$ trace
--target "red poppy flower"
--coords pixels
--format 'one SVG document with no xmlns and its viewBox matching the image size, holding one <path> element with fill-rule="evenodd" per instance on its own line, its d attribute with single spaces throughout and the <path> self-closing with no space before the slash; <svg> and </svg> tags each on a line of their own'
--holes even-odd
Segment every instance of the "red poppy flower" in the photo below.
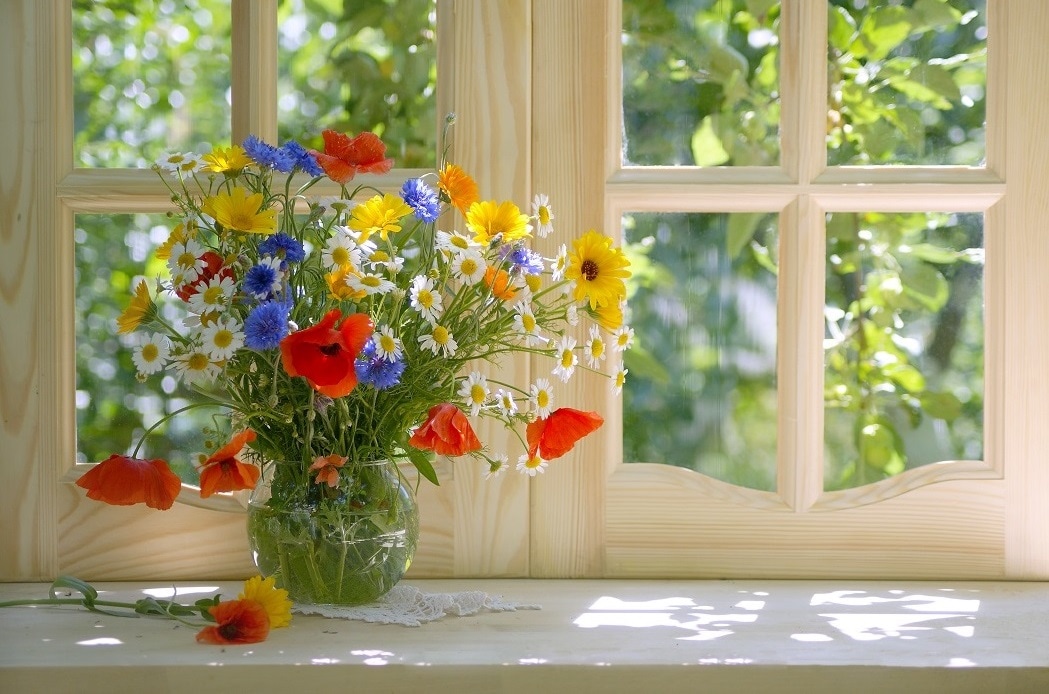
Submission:
<svg viewBox="0 0 1049 694">
<path fill-rule="evenodd" d="M 217 624 L 203 628 L 196 636 L 196 640 L 200 643 L 223 645 L 228 644 L 244 644 L 257 643 L 265 640 L 270 630 L 270 619 L 265 607 L 259 602 L 249 598 L 222 602 L 209 608 L 209 612 L 216 620 Z"/>
<path fill-rule="evenodd" d="M 358 313 L 346 317 L 339 326 L 335 327 L 342 315 L 340 309 L 333 309 L 316 325 L 293 333 L 284 338 L 280 344 L 282 361 L 285 371 L 291 376 L 302 376 L 319 392 L 331 398 L 343 397 L 351 392 L 357 384 L 357 379 L 354 361 L 373 331 L 373 324 L 368 314 Z"/>
<path fill-rule="evenodd" d="M 206 251 L 200 257 L 204 262 L 204 267 L 193 282 L 178 288 L 176 292 L 177 296 L 184 301 L 188 301 L 190 297 L 194 295 L 207 286 L 211 279 L 217 276 L 221 278 L 227 277 L 234 278 L 232 269 L 224 266 L 223 258 L 213 251 Z"/>
<path fill-rule="evenodd" d="M 321 168 L 334 181 L 343 185 L 352 180 L 356 173 L 387 173 L 392 167 L 394 160 L 386 158 L 386 147 L 379 137 L 371 132 L 363 132 L 352 138 L 345 134 L 328 129 L 322 132 L 325 145 L 323 153 L 311 150 Z"/>
<path fill-rule="evenodd" d="M 417 429 L 409 441 L 410 446 L 423 450 L 432 450 L 441 455 L 458 456 L 474 450 L 479 450 L 482 446 L 471 427 L 466 415 L 454 405 L 449 402 L 430 408 L 427 421 Z"/>
<path fill-rule="evenodd" d="M 232 437 L 229 442 L 205 461 L 200 472 L 200 496 L 205 499 L 215 492 L 225 492 L 254 488 L 260 474 L 259 470 L 256 466 L 244 463 L 236 457 L 246 443 L 254 440 L 256 436 L 253 430 L 247 429 Z"/>
<path fill-rule="evenodd" d="M 538 455 L 545 460 L 553 460 L 569 452 L 580 439 L 594 431 L 603 424 L 603 418 L 595 412 L 585 412 L 569 408 L 559 408 L 544 419 L 536 419 L 527 426 L 526 433 L 530 456 Z"/>
<path fill-rule="evenodd" d="M 142 502 L 153 509 L 165 510 L 171 507 L 181 488 L 181 481 L 170 469 L 165 461 L 160 459 L 146 460 L 113 454 L 107 459 L 99 463 L 77 480 L 76 484 L 87 491 L 88 498 L 113 505 L 131 505 Z"/>
</svg>

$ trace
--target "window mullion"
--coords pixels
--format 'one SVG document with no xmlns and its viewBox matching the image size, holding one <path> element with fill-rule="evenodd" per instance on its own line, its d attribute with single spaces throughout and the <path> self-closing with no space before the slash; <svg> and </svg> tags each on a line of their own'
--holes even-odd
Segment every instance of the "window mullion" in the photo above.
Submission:
<svg viewBox="0 0 1049 694">
<path fill-rule="evenodd" d="M 805 184 L 814 180 L 826 167 L 827 59 L 827 8 L 824 3 L 807 0 L 783 0 L 780 25 L 781 166 L 790 178 L 799 183 Z"/>
<path fill-rule="evenodd" d="M 269 142 L 275 142 L 277 138 L 277 0 L 231 0 L 232 28 L 231 120 L 233 142 L 239 142 L 252 133 Z"/>
</svg>

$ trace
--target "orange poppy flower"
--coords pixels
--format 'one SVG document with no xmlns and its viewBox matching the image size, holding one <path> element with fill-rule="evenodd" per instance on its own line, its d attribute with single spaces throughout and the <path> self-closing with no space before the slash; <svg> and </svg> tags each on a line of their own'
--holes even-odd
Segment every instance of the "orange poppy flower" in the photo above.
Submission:
<svg viewBox="0 0 1049 694">
<path fill-rule="evenodd" d="M 88 498 L 113 505 L 132 505 L 141 502 L 152 508 L 166 510 L 172 506 L 181 488 L 181 480 L 171 471 L 166 462 L 160 459 L 146 460 L 113 454 L 107 459 L 99 463 L 77 480 L 76 484 L 87 491 Z"/>
<path fill-rule="evenodd" d="M 246 443 L 254 440 L 257 436 L 253 430 L 247 429 L 232 437 L 229 442 L 205 461 L 200 472 L 200 496 L 205 499 L 215 492 L 226 492 L 254 488 L 260 474 L 259 470 L 256 466 L 244 463 L 236 457 Z"/>
<path fill-rule="evenodd" d="M 432 407 L 429 411 L 427 421 L 417 429 L 409 441 L 410 446 L 423 450 L 432 450 L 441 455 L 458 456 L 473 451 L 478 450 L 482 447 L 465 414 L 450 402 Z"/>
<path fill-rule="evenodd" d="M 342 467 L 347 461 L 347 457 L 332 454 L 327 456 L 319 456 L 314 459 L 313 463 L 309 469 L 317 471 L 315 478 L 315 484 L 327 483 L 329 487 L 333 488 L 338 486 L 339 482 L 339 477 L 338 468 Z"/>
<path fill-rule="evenodd" d="M 569 408 L 557 408 L 546 419 L 536 419 L 527 426 L 526 434 L 530 457 L 538 454 L 543 460 L 553 460 L 569 452 L 580 439 L 593 432 L 603 424 L 603 418 L 595 412 L 585 412 Z"/>
<path fill-rule="evenodd" d="M 510 301 L 514 299 L 516 295 L 516 289 L 512 287 L 512 281 L 510 276 L 504 269 L 498 269 L 493 266 L 488 266 L 485 273 L 485 282 L 491 289 L 494 296 L 504 301 Z"/>
<path fill-rule="evenodd" d="M 447 164 L 438 173 L 438 186 L 446 195 L 451 204 L 457 208 L 465 218 L 469 207 L 480 199 L 477 183 L 461 168 L 454 164 Z"/>
<path fill-rule="evenodd" d="M 216 620 L 216 625 L 203 628 L 196 636 L 197 642 L 217 645 L 258 643 L 266 639 L 270 630 L 270 619 L 267 611 L 262 603 L 250 598 L 222 602 L 209 608 L 209 612 Z"/>
<path fill-rule="evenodd" d="M 343 185 L 352 180 L 357 173 L 387 173 L 392 167 L 394 160 L 386 158 L 386 147 L 379 137 L 371 132 L 363 132 L 352 138 L 345 134 L 328 129 L 322 132 L 325 146 L 323 153 L 311 150 L 321 168 L 334 181 Z"/>
<path fill-rule="evenodd" d="M 204 262 L 204 268 L 193 282 L 176 288 L 176 295 L 181 299 L 188 302 L 191 297 L 199 292 L 201 288 L 206 288 L 211 279 L 217 276 L 221 278 L 234 278 L 232 268 L 224 266 L 223 258 L 213 251 L 206 251 L 200 257 Z"/>
<path fill-rule="evenodd" d="M 372 333 L 374 326 L 369 316 L 363 312 L 347 316 L 337 328 L 336 323 L 343 317 L 340 309 L 332 309 L 316 325 L 294 332 L 283 339 L 280 344 L 282 361 L 285 371 L 291 376 L 302 376 L 319 392 L 331 398 L 339 398 L 348 394 L 358 385 L 354 361 Z"/>
</svg>

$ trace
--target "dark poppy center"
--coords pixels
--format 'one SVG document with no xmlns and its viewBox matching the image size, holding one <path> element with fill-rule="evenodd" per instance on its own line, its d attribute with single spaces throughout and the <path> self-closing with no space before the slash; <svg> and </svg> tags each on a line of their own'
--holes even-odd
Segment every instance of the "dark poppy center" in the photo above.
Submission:
<svg viewBox="0 0 1049 694">
<path fill-rule="evenodd" d="M 592 281 L 596 279 L 599 273 L 599 267 L 597 263 L 590 259 L 582 261 L 581 268 L 581 273 L 587 281 Z"/>
<path fill-rule="evenodd" d="M 340 352 L 341 348 L 339 344 L 334 343 L 325 345 L 320 346 L 319 349 L 323 354 L 330 357 L 336 355 Z"/>
<path fill-rule="evenodd" d="M 238 626 L 234 620 L 218 627 L 217 630 L 221 637 L 227 640 L 234 640 L 239 634 Z"/>
</svg>

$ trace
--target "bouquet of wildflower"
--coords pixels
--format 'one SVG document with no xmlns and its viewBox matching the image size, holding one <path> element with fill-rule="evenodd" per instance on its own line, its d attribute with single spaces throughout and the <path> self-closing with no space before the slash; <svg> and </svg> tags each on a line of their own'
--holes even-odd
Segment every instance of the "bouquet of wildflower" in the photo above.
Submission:
<svg viewBox="0 0 1049 694">
<path fill-rule="evenodd" d="M 119 319 L 119 331 L 143 333 L 132 357 L 141 379 L 167 372 L 195 391 L 197 403 L 227 409 L 238 432 L 200 467 L 201 496 L 255 487 L 262 466 L 272 465 L 269 506 L 283 509 L 357 494 L 366 506 L 371 486 L 362 482 L 368 461 L 408 458 L 425 478 L 438 483 L 430 455 L 474 456 L 491 477 L 509 466 L 509 453 L 487 449 L 475 434 L 471 418 L 493 417 L 517 433 L 521 446 L 516 469 L 533 476 L 603 423 L 598 413 L 555 406 L 550 376 L 523 385 L 489 379 L 473 367 L 480 360 L 495 362 L 521 352 L 550 357 L 552 377 L 566 383 L 580 367 L 608 374 L 619 391 L 626 375 L 621 359 L 607 359 L 629 347 L 634 333 L 623 324 L 628 260 L 608 237 L 591 230 L 548 259 L 530 248 L 533 230 L 540 236 L 551 234 L 553 216 L 546 195 L 537 195 L 529 216 L 511 201 L 481 200 L 476 183 L 460 167 L 444 161 L 435 173 L 405 182 L 398 195 L 351 183 L 358 174 L 385 173 L 393 166 L 380 139 L 369 131 L 353 137 L 328 130 L 323 132 L 324 152 L 307 150 L 294 141 L 275 147 L 256 138 L 201 156 L 174 154 L 156 167 L 168 183 L 180 221 L 156 254 L 166 262 L 170 277 L 137 283 L 131 303 Z M 140 460 L 133 456 L 113 455 L 79 480 L 93 498 L 116 504 L 143 503 L 169 508 L 181 484 L 162 460 Z M 156 302 L 164 294 L 186 309 L 181 324 L 166 318 Z M 309 189 L 326 177 L 341 185 L 339 197 L 310 198 Z M 439 229 L 440 218 L 453 207 L 466 219 L 464 231 Z M 592 322 L 582 344 L 571 334 L 582 317 Z"/>
</svg>

